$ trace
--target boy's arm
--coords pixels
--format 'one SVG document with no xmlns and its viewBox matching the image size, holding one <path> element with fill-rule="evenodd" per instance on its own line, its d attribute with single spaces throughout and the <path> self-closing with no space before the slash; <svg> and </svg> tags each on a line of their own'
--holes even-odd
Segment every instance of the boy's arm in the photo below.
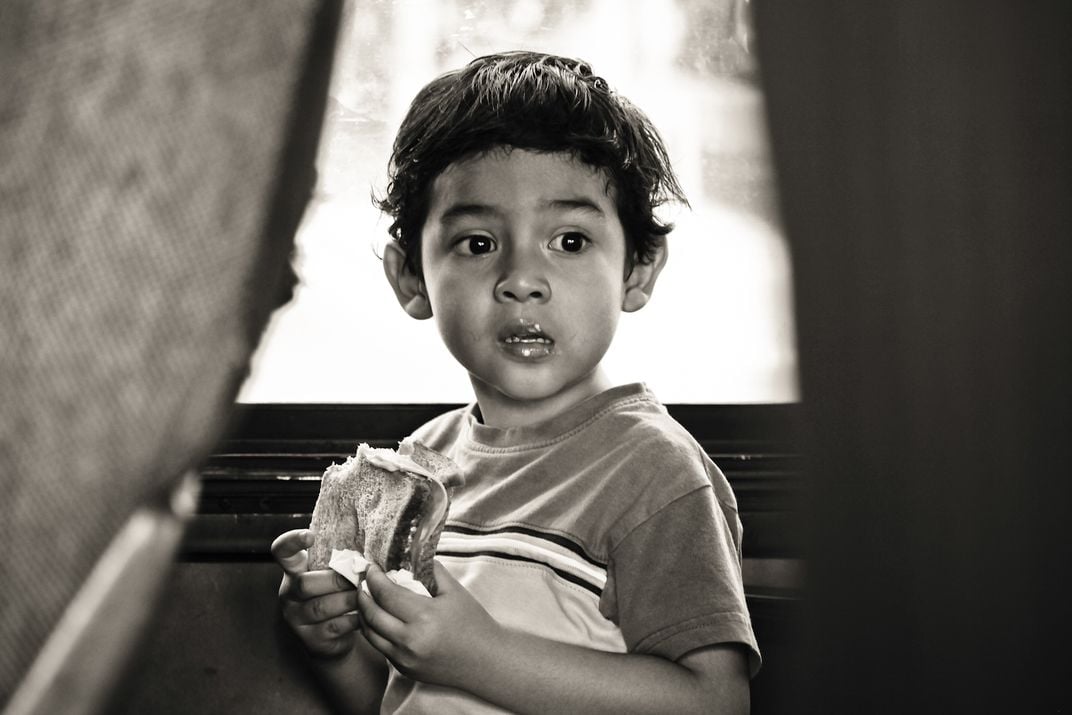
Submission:
<svg viewBox="0 0 1072 715">
<path fill-rule="evenodd" d="M 387 678 L 386 662 L 383 656 L 368 644 L 366 640 L 358 634 L 352 647 L 341 656 L 324 658 L 313 655 L 311 659 L 318 676 L 337 711 L 351 713 L 379 713 Z"/>
<path fill-rule="evenodd" d="M 368 642 L 387 656 L 400 671 L 416 679 L 462 689 L 495 704 L 519 712 L 583 712 L 587 713 L 672 712 L 747 712 L 749 707 L 748 665 L 743 651 L 731 645 L 705 647 L 691 652 L 674 662 L 657 656 L 609 653 L 562 643 L 500 626 L 438 562 L 435 573 L 441 592 L 433 599 L 417 596 L 391 583 L 379 570 L 371 569 L 366 580 L 371 594 L 359 594 L 359 606 Z"/>
<path fill-rule="evenodd" d="M 608 653 L 561 643 L 515 631 L 508 631 L 481 655 L 486 675 L 475 670 L 465 689 L 491 702 L 521 712 L 644 713 L 748 713 L 750 697 L 746 655 L 733 645 L 710 646 L 691 652 L 675 662 L 653 655 Z"/>
</svg>

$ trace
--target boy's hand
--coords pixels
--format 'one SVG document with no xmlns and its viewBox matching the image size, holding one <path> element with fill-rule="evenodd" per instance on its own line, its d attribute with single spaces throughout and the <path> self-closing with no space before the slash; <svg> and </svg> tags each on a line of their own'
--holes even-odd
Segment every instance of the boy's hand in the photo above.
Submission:
<svg viewBox="0 0 1072 715">
<path fill-rule="evenodd" d="M 351 651 L 355 641 L 355 632 L 359 625 L 359 618 L 355 611 L 357 607 L 357 590 L 344 578 L 331 570 L 308 571 L 308 548 L 313 542 L 313 533 L 306 529 L 287 531 L 275 539 L 271 547 L 271 553 L 284 572 L 279 592 L 283 618 L 298 636 L 308 651 L 314 656 L 327 657 L 341 656 Z"/>
<path fill-rule="evenodd" d="M 499 625 L 467 590 L 450 575 L 446 568 L 437 561 L 433 564 L 439 593 L 433 598 L 416 594 L 390 581 L 379 567 L 371 566 L 366 576 L 367 594 L 363 588 L 357 600 L 365 638 L 403 674 L 423 682 L 457 686 L 464 683 L 464 678 L 480 672 L 479 658 L 494 644 Z"/>
</svg>

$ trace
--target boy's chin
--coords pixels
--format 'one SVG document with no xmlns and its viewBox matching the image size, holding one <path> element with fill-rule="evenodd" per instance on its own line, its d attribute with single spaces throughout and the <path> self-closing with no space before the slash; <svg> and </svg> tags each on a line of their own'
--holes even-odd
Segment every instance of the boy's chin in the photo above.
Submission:
<svg viewBox="0 0 1072 715">
<path fill-rule="evenodd" d="M 473 376 L 472 380 L 477 396 L 505 403 L 516 403 L 520 406 L 526 403 L 540 403 L 552 398 L 561 391 L 559 387 L 553 384 L 548 384 L 543 380 L 534 379 L 522 380 L 499 379 L 491 380 L 484 380 Z"/>
<path fill-rule="evenodd" d="M 595 374 L 569 376 L 557 374 L 542 374 L 538 371 L 527 370 L 523 375 L 500 375 L 492 380 L 483 380 L 478 376 L 470 374 L 477 397 L 513 405 L 518 408 L 530 406 L 537 411 L 550 404 L 562 401 L 570 404 L 602 391 L 605 387 Z"/>
</svg>

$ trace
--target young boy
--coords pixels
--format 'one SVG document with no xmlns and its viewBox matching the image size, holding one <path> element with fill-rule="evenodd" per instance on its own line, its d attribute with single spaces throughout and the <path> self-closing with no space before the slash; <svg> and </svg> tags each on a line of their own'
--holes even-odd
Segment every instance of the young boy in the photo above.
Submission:
<svg viewBox="0 0 1072 715">
<path fill-rule="evenodd" d="M 652 209 L 667 199 L 684 200 L 658 135 L 642 113 L 614 92 L 584 62 L 534 53 L 509 53 L 481 58 L 428 84 L 415 99 L 394 143 L 391 184 L 380 206 L 395 218 L 383 259 L 385 272 L 405 312 L 417 319 L 433 318 L 449 350 L 471 377 L 476 403 L 436 418 L 414 434 L 461 465 L 468 482 L 457 490 L 437 554 L 438 595 L 431 599 L 408 592 L 373 568 L 364 593 L 330 571 L 305 572 L 306 550 L 316 536 L 301 530 L 279 536 L 272 551 L 285 571 L 280 593 L 285 618 L 301 638 L 338 698 L 354 711 L 415 712 L 747 712 L 749 679 L 760 663 L 740 578 L 740 523 L 730 485 L 704 452 L 642 384 L 613 386 L 600 367 L 622 311 L 638 311 L 649 299 L 667 255 L 664 238 L 671 228 L 654 217 Z"/>
</svg>

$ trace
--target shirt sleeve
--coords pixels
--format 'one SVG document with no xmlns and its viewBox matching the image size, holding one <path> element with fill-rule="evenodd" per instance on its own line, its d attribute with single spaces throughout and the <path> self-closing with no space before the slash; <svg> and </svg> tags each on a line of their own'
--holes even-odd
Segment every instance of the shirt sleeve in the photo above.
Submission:
<svg viewBox="0 0 1072 715">
<path fill-rule="evenodd" d="M 605 615 L 618 623 L 630 652 L 653 654 L 674 660 L 699 647 L 729 643 L 743 644 L 749 652 L 750 673 L 757 673 L 761 660 L 744 596 L 739 553 L 740 522 L 736 511 L 719 503 L 710 484 L 681 496 L 639 524 L 613 549 L 608 566 L 608 581 L 601 606 Z"/>
</svg>

